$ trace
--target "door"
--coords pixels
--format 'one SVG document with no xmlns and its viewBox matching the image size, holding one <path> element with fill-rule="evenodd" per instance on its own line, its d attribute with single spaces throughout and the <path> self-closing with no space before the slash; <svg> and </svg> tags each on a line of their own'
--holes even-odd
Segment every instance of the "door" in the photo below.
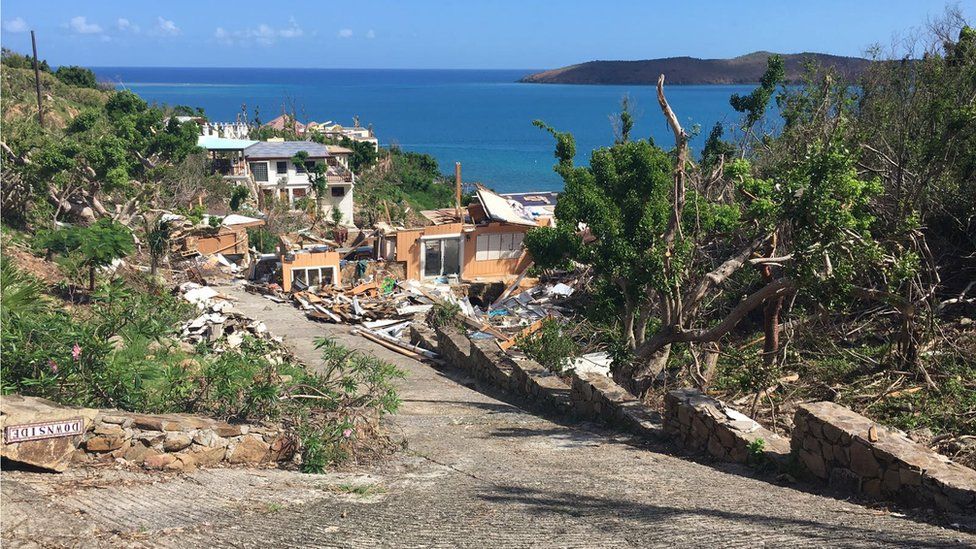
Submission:
<svg viewBox="0 0 976 549">
<path fill-rule="evenodd" d="M 433 277 L 453 275 L 460 275 L 461 265 L 461 251 L 460 238 L 455 238 L 432 239 L 424 240 L 423 259 L 423 277 Z"/>
</svg>

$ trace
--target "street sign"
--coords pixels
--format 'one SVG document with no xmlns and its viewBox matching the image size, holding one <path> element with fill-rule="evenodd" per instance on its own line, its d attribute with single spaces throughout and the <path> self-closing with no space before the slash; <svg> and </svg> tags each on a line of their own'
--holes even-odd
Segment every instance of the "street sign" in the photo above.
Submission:
<svg viewBox="0 0 976 549">
<path fill-rule="evenodd" d="M 52 438 L 73 436 L 83 434 L 85 429 L 83 418 L 72 418 L 67 420 L 7 426 L 4 431 L 4 443 L 8 444 Z"/>
</svg>

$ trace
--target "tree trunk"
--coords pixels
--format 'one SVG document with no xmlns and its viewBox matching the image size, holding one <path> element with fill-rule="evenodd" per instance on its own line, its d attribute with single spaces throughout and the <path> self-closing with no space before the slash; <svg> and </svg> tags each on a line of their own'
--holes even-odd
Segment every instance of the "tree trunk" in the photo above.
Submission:
<svg viewBox="0 0 976 549">
<path fill-rule="evenodd" d="M 89 269 L 89 290 L 93 293 L 95 289 L 96 275 L 96 267 L 92 265 Z"/>
<path fill-rule="evenodd" d="M 779 354 L 779 342 L 780 324 L 779 320 L 784 300 L 783 295 L 772 299 L 767 302 L 764 308 L 764 339 L 763 360 L 764 366 L 769 367 L 775 363 Z"/>
</svg>

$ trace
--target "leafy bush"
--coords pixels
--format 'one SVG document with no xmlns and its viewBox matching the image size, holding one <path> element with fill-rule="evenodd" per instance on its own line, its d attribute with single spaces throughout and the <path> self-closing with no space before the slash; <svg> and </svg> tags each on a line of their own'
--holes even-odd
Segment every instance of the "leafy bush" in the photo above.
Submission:
<svg viewBox="0 0 976 549">
<path fill-rule="evenodd" d="M 441 300 L 434 303 L 426 317 L 426 321 L 429 326 L 435 329 L 445 327 L 454 327 L 459 329 L 463 326 L 458 317 L 461 312 L 460 306 L 456 303 L 444 300 Z"/>
<path fill-rule="evenodd" d="M 528 356 L 553 372 L 561 372 L 567 368 L 575 357 L 579 356 L 580 350 L 578 343 L 563 330 L 563 326 L 556 320 L 548 318 L 543 321 L 541 328 L 534 333 L 518 338 L 516 345 Z"/>
<path fill-rule="evenodd" d="M 98 88 L 98 83 L 95 74 L 89 69 L 78 66 L 60 66 L 54 74 L 59 80 L 68 85 L 72 86 L 88 88 Z"/>
</svg>

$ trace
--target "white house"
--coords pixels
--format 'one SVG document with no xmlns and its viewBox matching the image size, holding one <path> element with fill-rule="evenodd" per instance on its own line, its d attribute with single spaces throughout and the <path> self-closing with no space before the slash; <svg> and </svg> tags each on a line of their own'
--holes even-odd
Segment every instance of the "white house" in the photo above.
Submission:
<svg viewBox="0 0 976 549">
<path fill-rule="evenodd" d="M 276 196 L 294 207 L 295 201 L 304 197 L 314 198 L 314 192 L 307 172 L 316 164 L 325 164 L 328 189 L 322 201 L 323 214 L 329 216 L 334 206 L 342 213 L 342 224 L 353 224 L 353 190 L 355 183 L 355 176 L 349 168 L 349 157 L 352 151 L 346 148 L 305 141 L 280 141 L 276 142 L 259 142 L 244 148 L 244 155 L 251 175 L 266 198 Z M 300 151 L 304 151 L 309 155 L 305 165 L 296 165 L 291 159 Z"/>
</svg>

